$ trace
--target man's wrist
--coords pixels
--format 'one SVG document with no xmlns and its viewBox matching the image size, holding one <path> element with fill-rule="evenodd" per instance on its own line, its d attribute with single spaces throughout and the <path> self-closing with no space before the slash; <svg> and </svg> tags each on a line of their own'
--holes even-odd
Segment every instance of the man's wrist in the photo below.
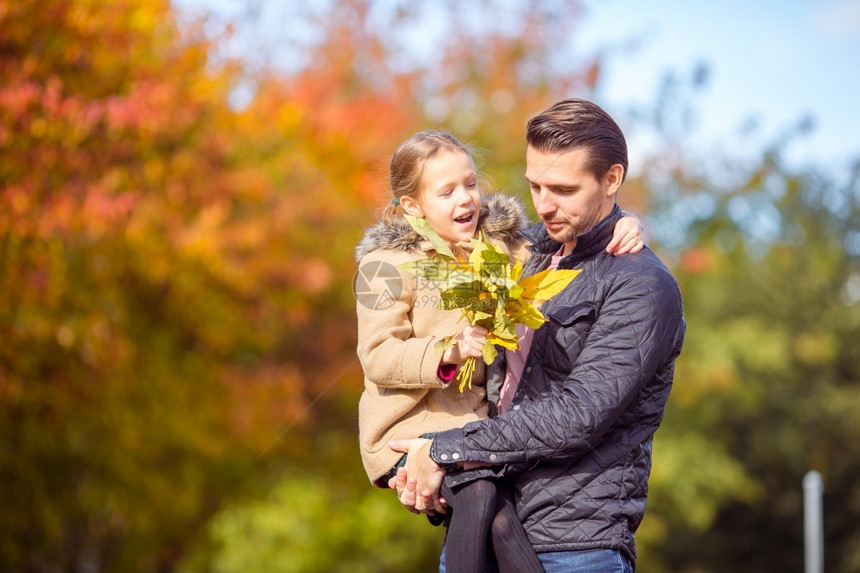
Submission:
<svg viewBox="0 0 860 573">
<path fill-rule="evenodd" d="M 426 460 L 431 464 L 426 469 L 432 472 L 439 471 L 448 471 L 443 467 L 431 456 L 431 451 L 434 438 L 429 438 L 414 452 L 417 456 L 417 460 Z M 413 455 L 411 451 L 409 455 Z"/>
<path fill-rule="evenodd" d="M 461 428 L 454 428 L 437 434 L 431 442 L 429 451 L 430 457 L 438 466 L 447 472 L 459 468 L 464 461 L 463 455 L 454 444 L 460 444 L 463 433 Z"/>
</svg>

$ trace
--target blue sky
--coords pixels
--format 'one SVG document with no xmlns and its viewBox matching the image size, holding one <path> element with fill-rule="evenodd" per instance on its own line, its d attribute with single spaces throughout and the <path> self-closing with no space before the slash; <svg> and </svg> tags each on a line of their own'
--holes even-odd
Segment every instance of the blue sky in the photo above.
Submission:
<svg viewBox="0 0 860 573">
<path fill-rule="evenodd" d="M 701 143 L 706 146 L 712 141 L 720 141 L 726 146 L 740 141 L 736 132 L 753 117 L 757 119 L 756 136 L 767 142 L 806 115 L 815 118 L 815 130 L 789 147 L 787 158 L 803 163 L 811 162 L 840 170 L 847 167 L 850 159 L 860 158 L 860 22 L 860 0 L 724 0 L 719 2 L 652 0 L 594 0 L 586 3 L 587 10 L 578 42 L 584 49 L 603 50 L 610 54 L 598 95 L 605 105 L 622 107 L 629 103 L 653 101 L 663 74 L 670 68 L 687 74 L 698 61 L 710 64 L 710 80 L 699 99 Z M 636 39 L 636 49 L 623 50 L 618 47 Z"/>
</svg>

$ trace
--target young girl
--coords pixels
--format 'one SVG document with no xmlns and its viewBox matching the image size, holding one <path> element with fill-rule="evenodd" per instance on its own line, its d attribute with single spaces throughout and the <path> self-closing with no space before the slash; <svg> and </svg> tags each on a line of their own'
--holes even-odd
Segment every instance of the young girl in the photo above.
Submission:
<svg viewBox="0 0 860 573">
<path fill-rule="evenodd" d="M 431 243 L 414 231 L 399 211 L 424 218 L 458 255 L 467 258 L 477 231 L 515 257 L 528 256 L 518 232 L 526 226 L 525 209 L 517 198 L 495 193 L 483 201 L 470 151 L 451 134 L 423 130 L 402 143 L 390 161 L 390 181 L 393 198 L 381 221 L 368 230 L 355 251 L 360 266 L 356 281 L 358 328 L 358 353 L 365 375 L 365 389 L 359 402 L 359 434 L 363 464 L 372 483 L 383 488 L 405 462 L 405 457 L 386 446 L 390 440 L 432 435 L 489 415 L 483 382 L 485 372 L 482 360 L 478 360 L 471 387 L 460 394 L 457 383 L 450 384 L 458 366 L 470 357 L 480 358 L 487 329 L 462 325 L 460 310 L 438 310 L 439 285 L 416 277 L 396 267 L 435 255 Z M 443 482 L 442 494 L 452 511 L 446 541 L 446 566 L 449 573 L 491 571 L 494 563 L 487 549 L 490 545 L 500 571 L 544 571 L 510 502 L 510 493 L 501 481 L 488 479 L 494 475 L 492 467 L 473 470 L 486 477 L 452 488 Z M 613 243 L 626 252 L 639 243 L 639 220 L 627 216 L 618 223 Z M 435 350 L 436 342 L 458 331 L 456 343 L 439 356 Z"/>
</svg>

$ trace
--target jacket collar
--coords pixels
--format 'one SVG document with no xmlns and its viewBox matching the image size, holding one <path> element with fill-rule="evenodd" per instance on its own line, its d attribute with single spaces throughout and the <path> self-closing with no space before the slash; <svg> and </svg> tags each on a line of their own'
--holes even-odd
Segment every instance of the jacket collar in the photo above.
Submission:
<svg viewBox="0 0 860 573">
<path fill-rule="evenodd" d="M 478 227 L 490 241 L 513 244 L 519 240 L 520 233 L 527 225 L 525 208 L 518 198 L 501 193 L 494 193 L 485 197 L 480 211 Z M 355 255 L 357 261 L 370 252 L 384 249 L 411 252 L 432 251 L 432 245 L 422 236 L 415 232 L 403 217 L 396 217 L 391 220 L 382 220 L 370 227 L 366 232 L 356 248 Z M 471 250 L 471 243 L 465 243 L 458 246 Z"/>
<path fill-rule="evenodd" d="M 577 236 L 576 247 L 561 263 L 566 266 L 591 257 L 604 250 L 611 240 L 616 223 L 623 216 L 620 207 L 616 204 L 610 214 L 586 232 Z M 532 243 L 531 248 L 532 253 L 555 254 L 560 248 L 562 244 L 550 238 L 543 223 L 535 223 L 521 234 Z"/>
</svg>

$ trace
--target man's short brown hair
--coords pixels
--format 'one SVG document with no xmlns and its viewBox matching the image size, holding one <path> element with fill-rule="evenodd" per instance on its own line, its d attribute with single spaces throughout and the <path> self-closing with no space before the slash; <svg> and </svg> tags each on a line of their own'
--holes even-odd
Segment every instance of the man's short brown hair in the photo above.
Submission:
<svg viewBox="0 0 860 573">
<path fill-rule="evenodd" d="M 558 102 L 528 121 L 526 138 L 528 145 L 539 152 L 563 153 L 582 148 L 589 150 L 588 168 L 599 181 L 604 177 L 612 165 L 619 164 L 623 167 L 626 178 L 628 164 L 627 145 L 622 131 L 613 119 L 601 108 L 590 101 L 572 98 Z"/>
</svg>

